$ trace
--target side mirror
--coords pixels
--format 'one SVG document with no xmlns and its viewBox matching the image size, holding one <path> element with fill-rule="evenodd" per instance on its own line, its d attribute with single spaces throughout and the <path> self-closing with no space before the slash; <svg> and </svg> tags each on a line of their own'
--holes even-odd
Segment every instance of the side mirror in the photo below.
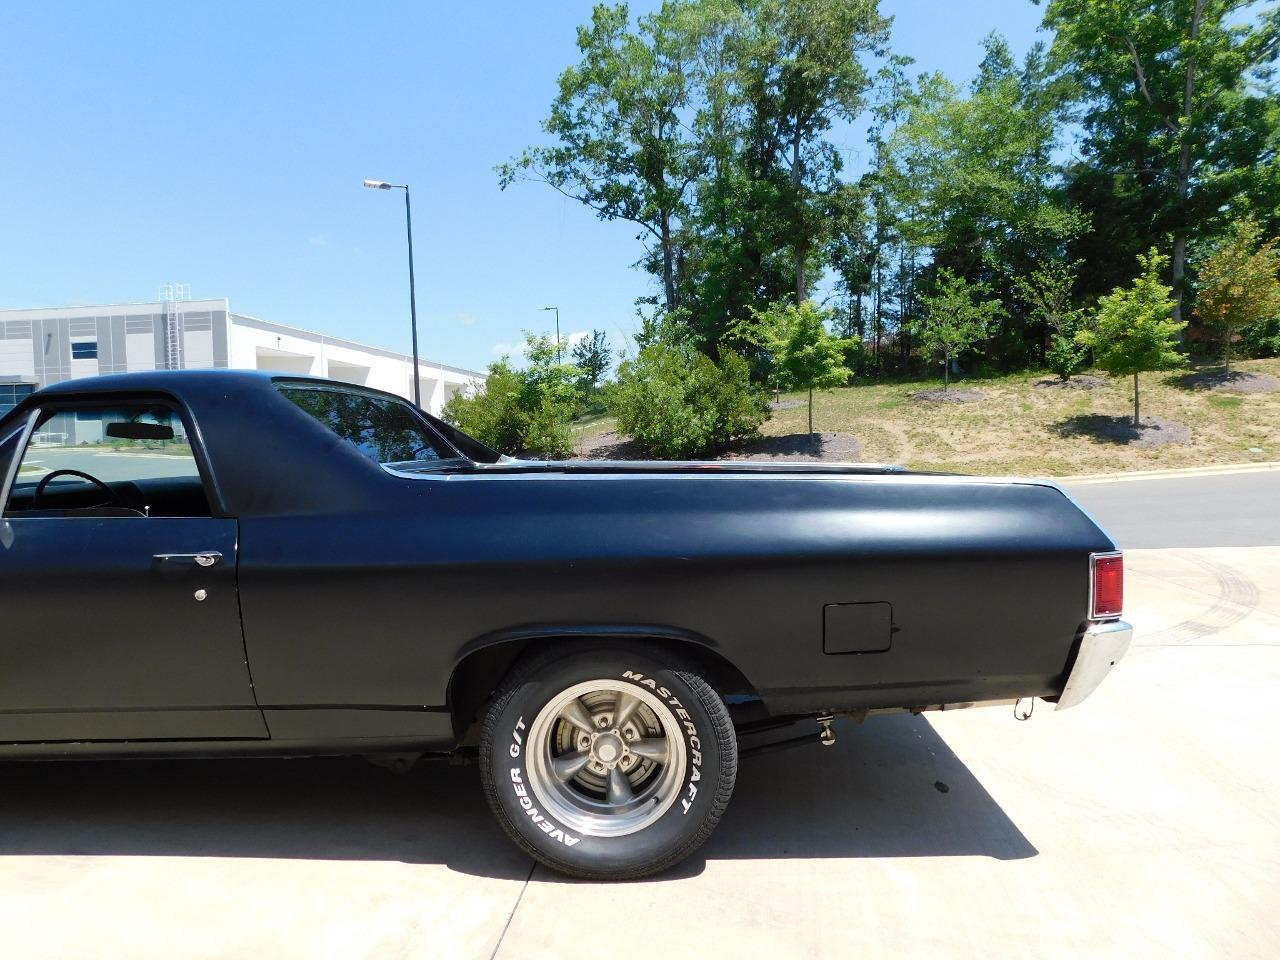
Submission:
<svg viewBox="0 0 1280 960">
<path fill-rule="evenodd" d="M 173 440 L 175 435 L 172 427 L 160 424 L 141 422 L 113 422 L 107 424 L 105 430 L 107 437 L 130 440 Z"/>
</svg>

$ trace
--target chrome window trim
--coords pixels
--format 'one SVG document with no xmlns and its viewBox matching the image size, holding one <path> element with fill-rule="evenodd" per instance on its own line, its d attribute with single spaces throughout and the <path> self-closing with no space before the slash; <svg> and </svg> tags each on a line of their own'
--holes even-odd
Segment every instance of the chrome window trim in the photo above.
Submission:
<svg viewBox="0 0 1280 960">
<path fill-rule="evenodd" d="M 1118 558 L 1123 559 L 1123 551 L 1117 550 L 1090 554 L 1089 569 L 1089 593 L 1086 619 L 1092 623 L 1099 623 L 1118 620 L 1123 616 L 1123 601 L 1121 611 L 1103 616 L 1095 616 L 1096 566 L 1097 559 Z"/>
<path fill-rule="evenodd" d="M 24 426 L 20 428 L 18 445 L 13 459 L 8 468 L 4 477 L 0 479 L 0 518 L 6 513 L 10 491 L 16 477 L 36 422 L 41 412 L 39 407 L 31 409 Z M 12 434 L 2 439 L 8 440 Z"/>
</svg>

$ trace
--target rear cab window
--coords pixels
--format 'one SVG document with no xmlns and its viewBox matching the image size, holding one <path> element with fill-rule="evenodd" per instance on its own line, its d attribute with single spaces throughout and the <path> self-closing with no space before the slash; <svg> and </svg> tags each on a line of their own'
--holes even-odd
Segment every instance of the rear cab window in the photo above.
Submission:
<svg viewBox="0 0 1280 960">
<path fill-rule="evenodd" d="M 366 392 L 319 384 L 277 383 L 280 393 L 372 462 L 391 469 L 412 471 L 432 469 L 444 463 L 460 460 L 459 454 L 406 402 Z"/>
</svg>

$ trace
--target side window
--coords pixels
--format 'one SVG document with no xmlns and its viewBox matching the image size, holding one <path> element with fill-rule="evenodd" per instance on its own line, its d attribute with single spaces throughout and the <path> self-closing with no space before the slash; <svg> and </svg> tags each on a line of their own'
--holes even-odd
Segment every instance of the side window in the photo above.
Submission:
<svg viewBox="0 0 1280 960">
<path fill-rule="evenodd" d="M 182 418 L 172 408 L 154 403 L 106 407 L 98 405 L 44 411 L 38 419 L 26 449 L 22 453 L 5 513 L 9 516 L 73 516 L 80 515 L 192 517 L 210 515 L 208 499 Z"/>
<path fill-rule="evenodd" d="M 352 445 L 363 455 L 380 464 L 399 464 L 438 460 L 454 456 L 452 451 L 437 449 L 438 439 L 406 403 L 370 394 L 320 386 L 280 386 L 282 394 L 338 436 Z"/>
</svg>

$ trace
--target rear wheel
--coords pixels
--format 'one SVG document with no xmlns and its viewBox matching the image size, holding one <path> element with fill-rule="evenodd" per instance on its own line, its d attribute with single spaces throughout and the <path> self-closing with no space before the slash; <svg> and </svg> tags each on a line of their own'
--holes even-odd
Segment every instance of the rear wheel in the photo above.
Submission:
<svg viewBox="0 0 1280 960">
<path fill-rule="evenodd" d="M 479 765 L 486 796 L 499 822 L 516 843 L 541 862 L 563 873 L 591 879 L 629 879 L 656 873 L 684 859 L 706 839 L 724 811 L 734 786 L 737 761 L 736 738 L 724 703 L 696 671 L 653 650 L 605 646 L 589 649 L 560 649 L 526 661 L 505 680 L 487 710 L 482 730 Z"/>
</svg>

